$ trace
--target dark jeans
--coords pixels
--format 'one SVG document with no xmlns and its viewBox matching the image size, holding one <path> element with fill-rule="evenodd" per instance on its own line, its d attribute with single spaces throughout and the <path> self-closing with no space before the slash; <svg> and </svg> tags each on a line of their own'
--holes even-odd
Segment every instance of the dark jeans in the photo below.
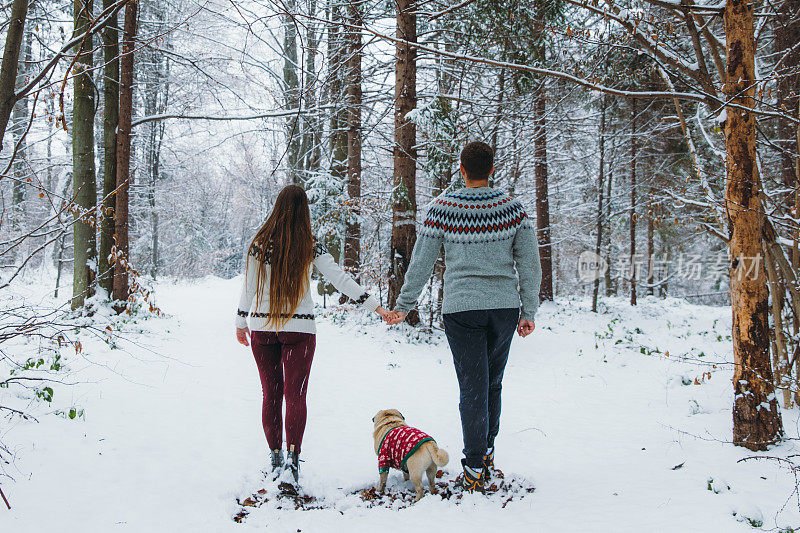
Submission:
<svg viewBox="0 0 800 533">
<path fill-rule="evenodd" d="M 494 440 L 498 433 L 501 408 L 502 379 L 512 339 L 518 323 L 519 309 L 474 310 L 443 315 L 445 331 L 452 353 L 460 390 L 460 408 L 466 464 L 472 467 L 480 467 L 488 447 L 494 447 Z"/>
<path fill-rule="evenodd" d="M 287 449 L 293 444 L 295 452 L 300 453 L 307 418 L 306 397 L 309 376 L 315 349 L 316 335 L 297 332 L 283 332 L 253 331 L 251 335 L 251 345 L 259 372 L 263 392 L 262 415 L 262 424 L 270 450 L 281 449 L 283 428 L 283 400 L 286 399 L 286 421 L 285 426 Z"/>
</svg>

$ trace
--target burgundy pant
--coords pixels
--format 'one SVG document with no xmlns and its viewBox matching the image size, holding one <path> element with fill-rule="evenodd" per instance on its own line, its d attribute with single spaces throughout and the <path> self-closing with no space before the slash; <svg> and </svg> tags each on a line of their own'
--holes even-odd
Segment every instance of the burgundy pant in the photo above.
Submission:
<svg viewBox="0 0 800 533">
<path fill-rule="evenodd" d="M 251 345 L 259 372 L 263 391 L 262 420 L 263 427 L 269 447 L 273 450 L 282 448 L 283 421 L 282 416 L 284 396 L 286 400 L 286 422 L 285 426 L 287 447 L 293 445 L 296 452 L 300 452 L 307 414 L 306 405 L 306 396 L 309 376 L 316 344 L 316 336 L 310 333 L 253 331 L 251 337 Z"/>
</svg>

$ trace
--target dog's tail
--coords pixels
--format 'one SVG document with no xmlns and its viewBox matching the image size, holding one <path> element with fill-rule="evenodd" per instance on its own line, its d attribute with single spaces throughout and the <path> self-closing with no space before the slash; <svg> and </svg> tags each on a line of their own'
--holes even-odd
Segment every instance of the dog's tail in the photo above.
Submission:
<svg viewBox="0 0 800 533">
<path fill-rule="evenodd" d="M 430 451 L 433 460 L 436 465 L 440 467 L 448 464 L 449 460 L 449 455 L 445 450 L 441 449 L 437 446 L 435 442 L 431 442 L 432 445 Z"/>
</svg>

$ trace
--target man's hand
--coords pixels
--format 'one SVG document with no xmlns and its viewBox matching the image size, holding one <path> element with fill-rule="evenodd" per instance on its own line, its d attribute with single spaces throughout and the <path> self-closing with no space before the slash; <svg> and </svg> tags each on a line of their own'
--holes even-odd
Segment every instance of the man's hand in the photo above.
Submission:
<svg viewBox="0 0 800 533">
<path fill-rule="evenodd" d="M 249 346 L 248 338 L 250 334 L 249 328 L 236 328 L 236 335 L 237 341 L 241 344 L 245 346 Z"/>
<path fill-rule="evenodd" d="M 534 321 L 524 319 L 520 319 L 518 325 L 517 331 L 520 336 L 524 338 L 525 337 L 534 331 L 535 327 Z"/>
<path fill-rule="evenodd" d="M 388 325 L 395 325 L 400 323 L 404 321 L 406 317 L 406 312 L 395 310 L 388 313 L 384 318 L 384 319 Z"/>
</svg>

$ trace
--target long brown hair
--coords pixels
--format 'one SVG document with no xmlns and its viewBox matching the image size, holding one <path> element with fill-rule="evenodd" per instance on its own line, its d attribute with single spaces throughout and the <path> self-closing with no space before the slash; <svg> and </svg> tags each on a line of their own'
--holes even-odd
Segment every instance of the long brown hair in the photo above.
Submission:
<svg viewBox="0 0 800 533">
<path fill-rule="evenodd" d="M 254 238 L 249 250 L 248 259 L 252 256 L 258 260 L 258 271 L 256 283 L 256 308 L 263 294 L 267 276 L 266 265 L 270 264 L 269 289 L 269 309 L 267 325 L 277 330 L 289 321 L 308 288 L 308 274 L 313 258 L 314 240 L 311 227 L 308 199 L 304 190 L 297 185 L 288 185 L 280 192 L 271 213 Z"/>
</svg>

